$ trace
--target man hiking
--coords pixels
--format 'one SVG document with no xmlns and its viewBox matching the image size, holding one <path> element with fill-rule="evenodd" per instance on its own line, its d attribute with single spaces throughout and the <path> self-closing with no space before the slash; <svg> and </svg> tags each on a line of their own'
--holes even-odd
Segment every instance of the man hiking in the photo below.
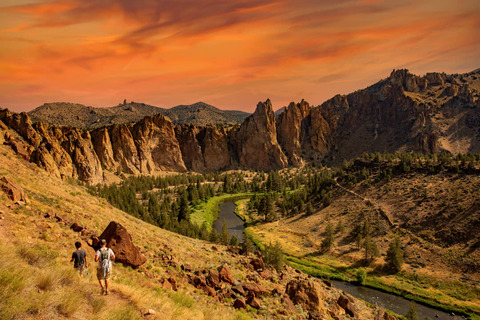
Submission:
<svg viewBox="0 0 480 320">
<path fill-rule="evenodd" d="M 98 261 L 97 274 L 97 278 L 99 282 L 102 289 L 102 294 L 108 295 L 108 282 L 111 276 L 112 262 L 115 258 L 114 252 L 109 248 L 106 247 L 107 243 L 105 239 L 100 240 L 100 249 L 96 251 L 95 261 Z M 105 285 L 102 284 L 102 280 L 104 280 Z"/>
<path fill-rule="evenodd" d="M 78 272 L 81 277 L 83 277 L 84 272 L 87 268 L 87 255 L 85 251 L 86 250 L 81 249 L 81 243 L 77 241 L 76 243 L 75 241 L 75 246 L 77 250 L 73 253 L 70 262 L 74 262 L 74 269 Z"/>
</svg>

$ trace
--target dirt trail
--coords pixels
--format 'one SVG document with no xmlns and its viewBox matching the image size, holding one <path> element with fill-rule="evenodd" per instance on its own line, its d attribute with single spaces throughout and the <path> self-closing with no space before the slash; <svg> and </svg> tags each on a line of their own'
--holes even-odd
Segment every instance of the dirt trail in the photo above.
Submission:
<svg viewBox="0 0 480 320">
<path fill-rule="evenodd" d="M 362 200 L 367 203 L 368 202 L 372 204 L 377 210 L 384 219 L 385 219 L 391 228 L 397 227 L 391 218 L 388 209 L 383 205 L 378 204 L 378 203 L 371 199 L 363 196 L 359 194 L 352 190 L 346 188 L 342 186 L 338 183 L 337 178 L 335 178 L 334 181 L 337 187 L 350 194 L 361 199 Z"/>
</svg>

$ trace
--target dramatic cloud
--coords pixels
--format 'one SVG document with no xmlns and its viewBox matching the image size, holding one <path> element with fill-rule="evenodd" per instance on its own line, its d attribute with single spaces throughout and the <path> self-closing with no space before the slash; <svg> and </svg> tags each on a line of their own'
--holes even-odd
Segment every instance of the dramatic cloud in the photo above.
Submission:
<svg viewBox="0 0 480 320">
<path fill-rule="evenodd" d="M 394 68 L 407 68 L 419 74 L 429 71 L 466 72 L 480 67 L 480 4 L 477 0 L 451 1 L 428 0 L 424 1 L 402 0 L 339 0 L 334 2 L 323 0 L 278 1 L 258 0 L 229 1 L 197 0 L 170 1 L 148 0 L 109 0 L 95 1 L 73 0 L 4 0 L 0 6 L 0 107 L 7 107 L 17 111 L 31 109 L 47 101 L 71 101 L 97 106 L 112 106 L 125 98 L 165 107 L 194 102 L 202 100 L 223 108 L 252 110 L 258 101 L 270 97 L 277 108 L 303 98 L 317 105 L 337 93 L 347 93 L 385 77 Z"/>
</svg>

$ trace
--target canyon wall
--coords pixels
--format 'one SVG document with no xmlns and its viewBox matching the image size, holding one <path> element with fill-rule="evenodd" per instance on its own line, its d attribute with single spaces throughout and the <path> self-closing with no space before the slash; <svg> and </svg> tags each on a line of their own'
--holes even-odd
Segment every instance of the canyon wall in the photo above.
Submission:
<svg viewBox="0 0 480 320">
<path fill-rule="evenodd" d="M 389 77 L 365 89 L 346 95 L 338 95 L 319 106 L 312 107 L 305 101 L 290 104 L 280 115 L 275 117 L 270 100 L 258 103 L 256 110 L 239 125 L 226 129 L 221 126 L 174 125 L 170 119 L 160 114 L 146 117 L 136 123 L 107 126 L 90 131 L 71 127 L 32 122 L 26 113 L 17 114 L 4 109 L 0 109 L 0 143 L 8 144 L 24 158 L 36 164 L 56 176 L 71 177 L 94 184 L 102 182 L 104 170 L 134 174 L 153 174 L 157 172 L 213 171 L 230 169 L 269 170 L 320 162 L 339 164 L 345 159 L 349 160 L 365 152 L 450 152 L 455 153 L 480 152 L 480 71 L 459 75 L 448 75 L 441 73 L 429 73 L 422 77 L 414 75 L 405 70 L 394 70 Z"/>
</svg>

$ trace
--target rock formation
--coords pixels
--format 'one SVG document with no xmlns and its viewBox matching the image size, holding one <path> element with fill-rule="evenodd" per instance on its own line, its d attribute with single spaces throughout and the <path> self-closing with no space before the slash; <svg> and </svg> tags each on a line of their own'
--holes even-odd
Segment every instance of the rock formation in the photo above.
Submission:
<svg viewBox="0 0 480 320">
<path fill-rule="evenodd" d="M 28 202 L 28 200 L 24 192 L 22 187 L 18 185 L 18 184 L 13 178 L 8 176 L 5 176 L 0 179 L 0 189 L 6 194 L 8 198 L 15 202 L 19 201 Z"/>
<path fill-rule="evenodd" d="M 288 166 L 288 161 L 277 140 L 275 118 L 271 102 L 268 98 L 266 102 L 259 102 L 253 115 L 249 116 L 245 120 L 237 130 L 231 132 L 233 136 L 238 162 L 241 168 L 260 170 L 265 170 L 280 169 Z"/>
<path fill-rule="evenodd" d="M 27 113 L 16 114 L 0 108 L 0 142 L 8 144 L 21 156 L 59 177 L 73 177 L 93 184 L 103 182 L 103 170 L 136 174 L 153 174 L 159 171 L 175 172 L 194 171 L 200 172 L 235 169 L 271 170 L 325 161 L 331 164 L 339 164 L 345 159 L 349 160 L 365 152 L 418 152 L 427 153 L 448 152 L 457 153 L 480 152 L 480 70 L 460 75 L 447 75 L 443 73 L 429 73 L 422 77 L 414 75 L 405 70 L 394 70 L 389 77 L 365 89 L 346 95 L 338 95 L 316 107 L 310 107 L 306 101 L 291 104 L 276 117 L 273 112 L 271 101 L 259 102 L 255 111 L 240 124 L 227 129 L 215 126 L 174 125 L 168 118 L 161 115 L 148 116 L 134 124 L 117 124 L 88 131 L 80 129 L 32 122 Z"/>
<path fill-rule="evenodd" d="M 139 248 L 134 245 L 131 235 L 128 232 L 123 226 L 113 221 L 107 226 L 107 227 L 98 239 L 105 239 L 107 242 L 107 247 L 112 249 L 114 252 L 116 257 L 115 261 L 121 263 L 126 266 L 130 266 L 134 268 L 138 268 L 138 267 L 146 262 L 146 258 L 140 253 Z"/>
</svg>

